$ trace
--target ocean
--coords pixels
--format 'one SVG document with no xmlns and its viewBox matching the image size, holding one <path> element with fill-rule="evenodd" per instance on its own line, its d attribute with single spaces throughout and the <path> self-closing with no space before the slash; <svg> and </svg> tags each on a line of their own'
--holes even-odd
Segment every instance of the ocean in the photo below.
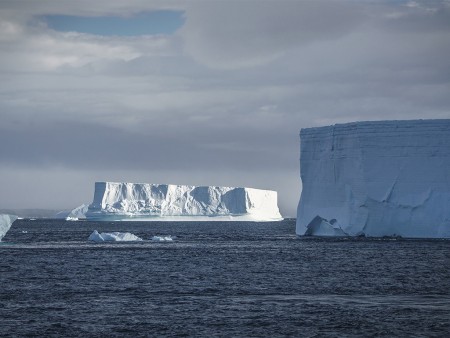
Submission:
<svg viewBox="0 0 450 338">
<path fill-rule="evenodd" d="M 116 337 L 206 336 L 229 337 L 299 336 L 303 337 L 400 336 L 448 337 L 450 333 L 450 240 L 412 240 L 397 238 L 304 238 L 295 236 L 295 219 L 269 223 L 227 222 L 101 222 L 50 220 L 17 220 L 0 244 L 0 336 L 79 337 L 101 336 Z M 95 243 L 86 241 L 94 229 L 100 232 L 129 231 L 145 240 L 140 242 Z M 174 236 L 173 242 L 154 242 L 152 236 Z"/>
</svg>

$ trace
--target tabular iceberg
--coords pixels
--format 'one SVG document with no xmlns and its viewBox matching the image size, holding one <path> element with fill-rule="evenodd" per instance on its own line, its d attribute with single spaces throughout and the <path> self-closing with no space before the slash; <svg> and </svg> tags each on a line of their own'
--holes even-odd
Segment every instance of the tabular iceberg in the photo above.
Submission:
<svg viewBox="0 0 450 338">
<path fill-rule="evenodd" d="M 6 234 L 10 228 L 12 224 L 18 217 L 16 216 L 5 214 L 0 214 L 0 242 L 2 239 Z"/>
<path fill-rule="evenodd" d="M 272 191 L 248 188 L 241 188 L 206 186 L 201 187 L 182 185 L 125 183 L 105 182 L 96 182 L 95 186 L 94 201 L 90 204 L 85 218 L 92 220 L 153 220 L 157 221 L 180 220 L 209 220 L 277 221 L 282 219 L 277 204 L 277 193 Z"/>
<path fill-rule="evenodd" d="M 425 238 L 450 238 L 450 120 L 411 120 L 409 121 L 387 121 L 357 122 L 323 127 L 302 129 L 300 133 L 301 146 L 300 167 L 303 188 L 298 208 L 296 231 L 300 235 L 337 236 L 395 236 Z"/>
</svg>

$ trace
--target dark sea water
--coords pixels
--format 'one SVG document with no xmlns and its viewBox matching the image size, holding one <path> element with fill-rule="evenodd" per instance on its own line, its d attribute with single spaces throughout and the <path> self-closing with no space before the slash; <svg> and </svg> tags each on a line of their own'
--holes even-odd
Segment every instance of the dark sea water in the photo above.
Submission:
<svg viewBox="0 0 450 338">
<path fill-rule="evenodd" d="M 151 223 L 139 222 L 111 223 L 17 220 L 0 245 L 0 336 L 85 336 L 196 336 L 251 337 L 274 336 L 338 337 L 345 336 L 399 336 L 450 337 L 450 240 L 360 239 L 334 239 L 300 238 L 295 235 L 295 220 L 274 223 L 190 222 Z M 107 232 L 128 231 L 147 241 L 131 243 L 91 243 L 86 240 L 94 229 Z M 154 242 L 149 239 L 155 235 L 176 235 L 174 242 Z"/>
</svg>

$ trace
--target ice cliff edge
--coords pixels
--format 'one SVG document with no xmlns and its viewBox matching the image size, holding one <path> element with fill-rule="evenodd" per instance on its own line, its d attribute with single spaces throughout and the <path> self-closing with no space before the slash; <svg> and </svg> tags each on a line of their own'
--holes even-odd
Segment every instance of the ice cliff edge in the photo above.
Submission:
<svg viewBox="0 0 450 338">
<path fill-rule="evenodd" d="M 0 214 L 0 242 L 2 239 L 6 234 L 10 228 L 12 224 L 18 217 L 16 216 L 5 214 Z"/>
<path fill-rule="evenodd" d="M 450 120 L 410 120 L 406 121 L 388 121 L 356 122 L 323 127 L 301 129 L 300 135 L 301 146 L 300 157 L 300 171 L 303 188 L 297 212 L 296 232 L 300 235 L 341 236 L 395 236 L 425 238 L 450 238 Z"/>
<path fill-rule="evenodd" d="M 248 188 L 241 188 L 206 186 L 201 187 L 183 185 L 132 183 L 96 182 L 95 186 L 94 201 L 90 204 L 86 215 L 86 219 L 105 220 L 129 220 L 133 219 L 142 220 L 231 220 L 256 221 L 274 221 L 282 219 L 277 204 L 277 193 L 273 191 Z"/>
</svg>

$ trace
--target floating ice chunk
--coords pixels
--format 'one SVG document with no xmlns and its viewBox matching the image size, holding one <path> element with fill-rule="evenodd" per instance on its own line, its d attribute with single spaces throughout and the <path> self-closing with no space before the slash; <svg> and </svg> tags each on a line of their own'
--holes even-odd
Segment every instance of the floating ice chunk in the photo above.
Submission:
<svg viewBox="0 0 450 338">
<path fill-rule="evenodd" d="M 116 241 L 142 241 L 142 239 L 135 235 L 131 233 L 126 232 L 126 233 L 119 232 L 105 233 L 100 233 L 96 230 L 94 230 L 94 232 L 89 236 L 88 240 L 91 241 L 97 242 Z"/>
<path fill-rule="evenodd" d="M 165 242 L 169 241 L 173 241 L 173 237 L 171 236 L 153 236 L 152 239 L 152 241 Z"/>
<path fill-rule="evenodd" d="M 16 216 L 5 214 L 0 214 L 0 241 L 6 234 L 10 228 L 12 224 L 18 217 Z"/>
<path fill-rule="evenodd" d="M 69 216 L 64 219 L 67 221 L 77 221 L 80 220 L 76 217 L 71 217 Z"/>
<path fill-rule="evenodd" d="M 328 221 L 324 219 L 317 215 L 308 225 L 304 236 L 315 236 L 334 237 L 349 236 L 341 228 L 338 223 L 335 219 Z"/>
</svg>

